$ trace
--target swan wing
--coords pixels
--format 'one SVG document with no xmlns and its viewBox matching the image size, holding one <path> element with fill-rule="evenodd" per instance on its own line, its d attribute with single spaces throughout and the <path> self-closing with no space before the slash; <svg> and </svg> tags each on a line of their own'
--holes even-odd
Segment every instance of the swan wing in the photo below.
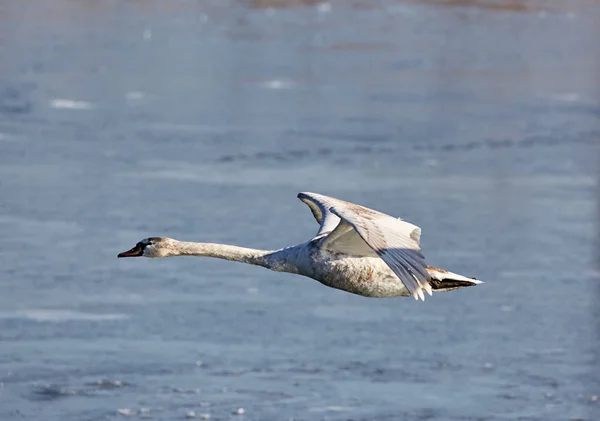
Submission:
<svg viewBox="0 0 600 421">
<path fill-rule="evenodd" d="M 337 227 L 340 222 L 340 218 L 331 212 L 329 206 L 318 198 L 327 196 L 324 196 L 310 193 L 299 193 L 297 197 L 303 202 L 308 205 L 314 217 L 320 225 L 319 231 L 317 232 L 316 237 L 333 231 Z"/>
<path fill-rule="evenodd" d="M 420 248 L 420 228 L 405 221 L 365 207 L 337 199 L 311 193 L 302 193 L 305 197 L 309 197 L 316 207 L 324 214 L 324 209 L 340 219 L 335 228 L 324 240 L 322 247 L 329 250 L 346 252 L 353 251 L 358 254 L 379 256 L 402 282 L 416 299 L 424 299 L 423 289 L 431 295 L 431 288 L 429 284 L 430 276 L 426 269 L 426 264 Z"/>
<path fill-rule="evenodd" d="M 390 216 L 364 207 L 351 204 L 348 206 L 344 204 L 330 208 L 330 211 L 352 226 L 354 230 L 364 241 L 388 266 L 404 284 L 414 297 L 423 299 L 423 289 L 431 295 L 431 288 L 429 284 L 430 276 L 426 269 L 426 265 L 424 257 L 420 250 L 420 228 L 412 224 Z"/>
</svg>

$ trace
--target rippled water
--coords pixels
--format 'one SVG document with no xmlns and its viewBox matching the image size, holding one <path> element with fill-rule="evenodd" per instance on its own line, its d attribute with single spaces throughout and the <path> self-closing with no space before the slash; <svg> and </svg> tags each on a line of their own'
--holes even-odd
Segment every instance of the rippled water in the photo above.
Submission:
<svg viewBox="0 0 600 421">
<path fill-rule="evenodd" d="M 186 415 L 221 420 L 595 420 L 600 418 L 599 325 L 598 209 L 599 63 L 598 48 L 599 2 L 434 2 L 191 1 L 27 2 L 8 0 L 0 8 L 0 420 L 41 420 L 184 419 Z M 115 255 L 150 234 L 271 249 L 307 240 L 318 229 L 308 209 L 294 196 L 305 189 L 354 201 L 404 218 L 423 227 L 422 245 L 430 263 L 488 281 L 480 287 L 440 294 L 420 304 L 408 299 L 368 299 L 329 289 L 309 279 L 211 259 L 117 260 Z"/>
</svg>

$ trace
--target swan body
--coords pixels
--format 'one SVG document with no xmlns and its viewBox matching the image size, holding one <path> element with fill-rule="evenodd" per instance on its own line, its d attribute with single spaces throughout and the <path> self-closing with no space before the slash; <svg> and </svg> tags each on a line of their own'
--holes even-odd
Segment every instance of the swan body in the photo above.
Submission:
<svg viewBox="0 0 600 421">
<path fill-rule="evenodd" d="M 381 297 L 412 296 L 416 299 L 424 300 L 424 291 L 432 296 L 432 291 L 445 291 L 480 284 L 481 281 L 427 265 L 420 249 L 420 228 L 405 221 L 365 207 L 341 200 L 313 193 L 299 193 L 298 198 L 308 205 L 320 227 L 315 237 L 304 243 L 278 250 L 260 250 L 221 244 L 185 242 L 163 237 L 150 237 L 139 242 L 130 250 L 119 254 L 118 257 L 131 257 L 142 256 L 156 258 L 175 256 L 202 256 L 218 258 L 261 266 L 276 271 L 293 273 L 312 278 L 327 286 L 367 297 Z"/>
</svg>

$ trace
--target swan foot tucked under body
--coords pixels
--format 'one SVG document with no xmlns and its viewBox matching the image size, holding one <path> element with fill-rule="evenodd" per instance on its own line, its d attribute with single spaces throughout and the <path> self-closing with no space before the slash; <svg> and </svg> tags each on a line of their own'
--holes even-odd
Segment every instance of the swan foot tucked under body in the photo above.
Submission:
<svg viewBox="0 0 600 421">
<path fill-rule="evenodd" d="M 420 250 L 420 228 L 402 220 L 352 203 L 313 193 L 301 193 L 297 196 L 309 206 L 320 227 L 316 236 L 305 243 L 274 251 L 253 249 L 221 244 L 186 242 L 160 237 L 150 237 L 139 242 L 131 249 L 118 255 L 118 257 L 133 257 L 142 256 L 154 258 L 174 256 L 202 256 L 218 258 L 261 266 L 277 271 L 299 274 L 315 279 L 327 286 L 367 297 L 381 297 L 412 296 L 416 299 L 424 300 L 425 292 L 431 295 L 433 291 L 445 291 L 480 284 L 479 280 L 466 277 L 427 265 Z"/>
</svg>

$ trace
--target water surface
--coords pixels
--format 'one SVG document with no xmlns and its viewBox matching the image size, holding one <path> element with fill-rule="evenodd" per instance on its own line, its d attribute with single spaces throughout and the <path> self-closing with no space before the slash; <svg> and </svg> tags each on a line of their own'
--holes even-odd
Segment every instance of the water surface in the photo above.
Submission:
<svg viewBox="0 0 600 421">
<path fill-rule="evenodd" d="M 598 119 L 600 115 L 597 47 L 600 5 L 596 2 L 337 2 L 250 1 L 246 2 L 37 2 L 36 6 L 9 0 L 0 5 L 0 420 L 182 419 L 191 411 L 218 420 L 597 420 L 599 415 L 598 338 Z M 372 300 L 325 288 L 313 280 L 209 259 L 117 260 L 115 255 L 150 235 L 272 249 L 307 240 L 318 228 L 307 208 L 294 197 L 300 191 L 314 191 L 361 203 L 408 220 L 423 227 L 422 244 L 429 263 L 488 281 L 483 286 L 435 296 L 421 304 L 405 298 Z"/>
</svg>

